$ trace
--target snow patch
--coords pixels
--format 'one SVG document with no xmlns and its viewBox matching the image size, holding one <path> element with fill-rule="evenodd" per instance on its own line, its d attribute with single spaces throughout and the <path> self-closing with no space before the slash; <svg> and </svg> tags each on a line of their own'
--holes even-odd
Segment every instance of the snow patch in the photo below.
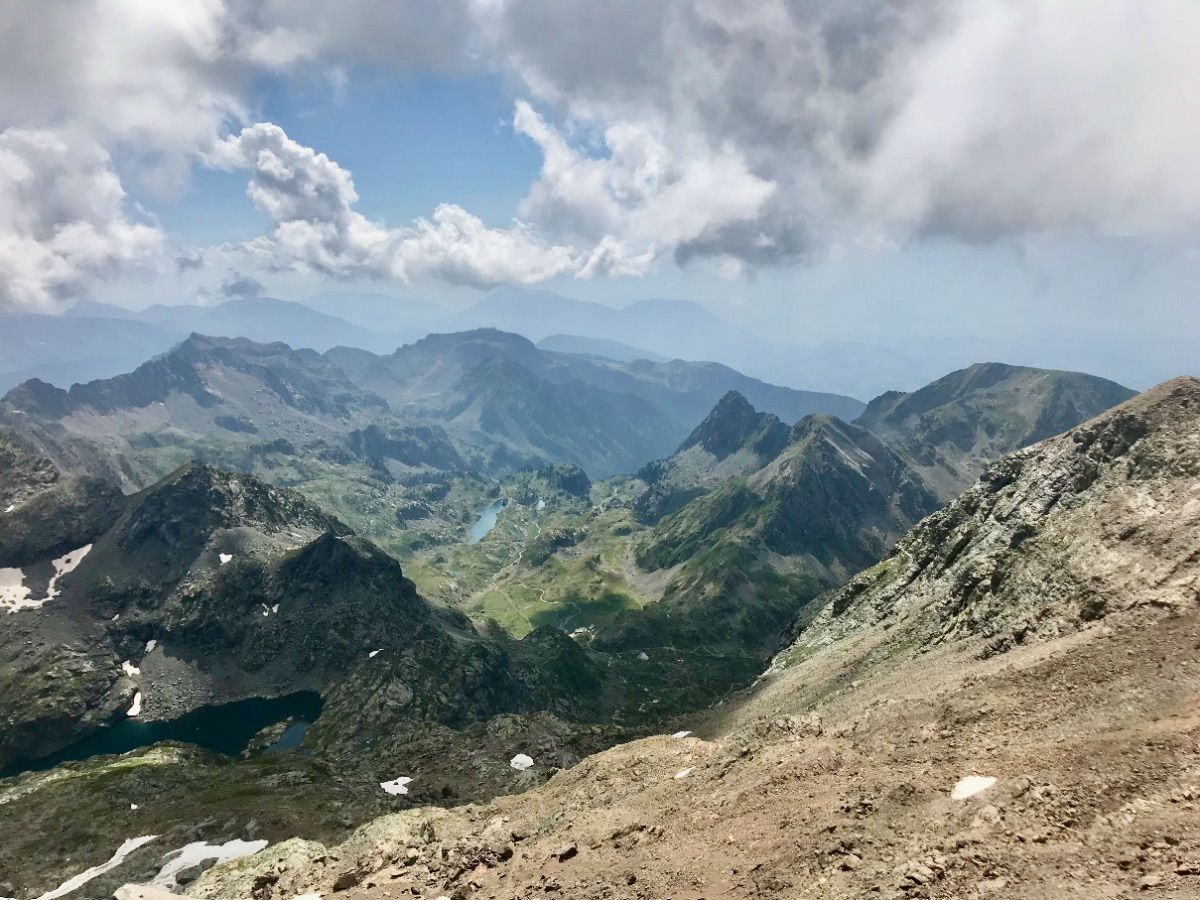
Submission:
<svg viewBox="0 0 1200 900">
<path fill-rule="evenodd" d="M 140 715 L 142 704 L 142 693 L 139 691 L 135 693 L 132 704 L 127 711 L 127 716 L 132 717 L 136 717 Z"/>
<path fill-rule="evenodd" d="M 60 596 L 59 583 L 62 577 L 75 570 L 93 546 L 89 544 L 51 561 L 53 573 L 48 583 L 45 596 L 38 598 L 32 597 L 32 591 L 25 583 L 25 574 L 21 568 L 10 568 L 0 569 L 0 606 L 7 607 L 10 613 L 24 608 L 35 609 Z"/>
<path fill-rule="evenodd" d="M 158 643 L 156 639 L 148 640 L 145 646 L 145 652 L 148 654 L 154 651 Z"/>
<path fill-rule="evenodd" d="M 272 605 L 271 610 L 272 614 L 277 614 L 279 609 L 279 603 Z"/>
<path fill-rule="evenodd" d="M 638 653 L 636 658 L 640 661 L 649 661 L 649 655 L 642 651 Z"/>
<path fill-rule="evenodd" d="M 122 864 L 129 855 L 147 843 L 156 839 L 158 835 L 149 835 L 129 839 L 123 842 L 111 858 L 105 863 L 90 868 L 66 881 L 57 888 L 40 896 L 35 900 L 55 900 L 76 890 L 95 878 Z"/>
<path fill-rule="evenodd" d="M 139 805 L 135 803 L 131 803 L 130 806 L 131 811 L 135 811 L 139 809 Z"/>
<path fill-rule="evenodd" d="M 407 794 L 408 790 L 407 786 L 413 779 L 409 777 L 399 777 L 391 781 L 380 782 L 380 786 L 387 794 L 395 796 Z"/>
<path fill-rule="evenodd" d="M 546 506 L 544 499 L 538 498 L 535 508 L 538 511 L 544 510 Z"/>
<path fill-rule="evenodd" d="M 263 611 L 262 614 L 264 617 L 268 617 L 270 614 L 270 608 L 265 604 L 260 604 Z"/>
<path fill-rule="evenodd" d="M 6 513 L 10 513 L 16 509 L 16 504 L 14 503 L 15 504 L 10 504 L 5 510 Z"/>
<path fill-rule="evenodd" d="M 683 730 L 675 733 L 670 736 L 674 739 L 682 739 L 688 737 L 692 732 L 689 730 Z"/>
<path fill-rule="evenodd" d="M 132 664 L 129 660 L 122 662 L 121 667 L 124 674 L 131 678 L 136 677 L 140 675 L 140 669 Z"/>
<path fill-rule="evenodd" d="M 369 652 L 368 655 L 369 658 L 373 658 L 382 651 L 383 647 Z"/>
<path fill-rule="evenodd" d="M 54 574 L 50 580 L 48 587 L 46 600 L 51 600 L 58 596 L 57 584 L 61 578 L 74 571 L 91 550 L 92 545 L 88 544 L 76 550 L 68 553 L 57 559 L 53 560 Z"/>
<path fill-rule="evenodd" d="M 0 573 L 0 606 L 7 607 L 10 612 L 29 607 L 36 608 L 41 605 L 39 601 L 29 601 L 30 589 L 24 583 L 24 572 L 18 568 L 1 568 Z"/>
<path fill-rule="evenodd" d="M 509 764 L 512 769 L 519 771 L 524 771 L 530 768 L 534 765 L 534 760 L 529 756 L 523 753 L 519 753 L 512 758 Z"/>
<path fill-rule="evenodd" d="M 151 882 L 151 886 L 172 889 L 177 887 L 176 874 L 211 859 L 220 864 L 254 854 L 264 849 L 268 844 L 267 840 L 249 841 L 234 839 L 222 844 L 212 844 L 202 841 L 190 843 L 182 848 L 163 857 L 167 862 Z"/>
<path fill-rule="evenodd" d="M 218 553 L 219 565 L 224 565 L 233 560 L 233 555 L 228 553 Z"/>
<path fill-rule="evenodd" d="M 986 776 L 968 776 L 957 782 L 950 795 L 952 800 L 964 800 L 976 795 L 994 786 L 998 780 L 994 777 Z"/>
<path fill-rule="evenodd" d="M 674 776 L 674 780 L 681 780 L 689 776 L 693 770 L 692 766 L 677 772 Z"/>
</svg>

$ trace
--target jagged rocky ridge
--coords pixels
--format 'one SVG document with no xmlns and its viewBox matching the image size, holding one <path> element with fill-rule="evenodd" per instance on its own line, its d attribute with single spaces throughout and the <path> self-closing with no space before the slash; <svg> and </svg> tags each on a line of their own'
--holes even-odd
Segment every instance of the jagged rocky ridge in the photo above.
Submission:
<svg viewBox="0 0 1200 900">
<path fill-rule="evenodd" d="M 690 501 L 733 477 L 756 471 L 779 454 L 788 441 L 789 427 L 775 415 L 759 412 L 737 391 L 729 391 L 669 458 L 657 460 L 642 468 L 637 475 L 649 486 L 637 501 L 638 515 L 651 524 L 680 509 Z"/>
<path fill-rule="evenodd" d="M 1200 529 L 1200 379 L 1180 378 L 1145 393 L 1060 436 L 1006 456 L 988 468 L 976 486 L 912 530 L 880 564 L 864 572 L 834 594 L 817 618 L 804 626 L 785 658 L 800 658 L 826 644 L 885 621 L 897 622 L 890 640 L 921 649 L 966 636 L 985 637 L 987 653 L 1000 652 L 1027 641 L 1059 636 L 1111 613 L 1146 603 L 1181 610 L 1200 599 L 1200 577 L 1196 569 L 1195 537 Z"/>
<path fill-rule="evenodd" d="M 579 464 L 595 478 L 632 470 L 670 450 L 726 389 L 739 385 L 774 408 L 795 416 L 811 411 L 860 411 L 858 400 L 775 387 L 709 363 L 621 363 L 542 351 L 520 336 L 487 329 L 459 334 L 433 335 L 384 357 L 337 348 L 325 356 L 281 344 L 194 335 L 131 373 L 61 389 L 33 378 L 10 391 L 0 406 L 0 421 L 20 431 L 23 443 L 67 469 L 104 477 L 130 489 L 142 488 L 188 459 L 196 458 L 280 480 L 311 458 L 336 467 L 366 461 L 387 478 L 412 471 L 476 469 L 495 474 L 548 462 Z"/>
</svg>

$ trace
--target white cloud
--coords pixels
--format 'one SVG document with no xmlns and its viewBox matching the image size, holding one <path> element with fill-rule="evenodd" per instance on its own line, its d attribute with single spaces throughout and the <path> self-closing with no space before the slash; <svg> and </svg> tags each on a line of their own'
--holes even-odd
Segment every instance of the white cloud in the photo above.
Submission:
<svg viewBox="0 0 1200 900">
<path fill-rule="evenodd" d="M 392 278 L 404 281 L 427 275 L 456 284 L 485 288 L 502 284 L 540 281 L 573 269 L 573 252 L 566 246 L 549 244 L 520 221 L 506 229 L 492 228 L 458 206 L 443 204 L 436 209 L 431 219 L 418 219 L 411 227 L 391 228 L 368 219 L 353 208 L 358 199 L 350 173 L 323 154 L 291 140 L 279 126 L 260 122 L 221 142 L 206 157 L 208 164 L 232 170 L 248 169 L 251 175 L 247 193 L 256 207 L 268 215 L 272 224 L 269 233 L 241 248 L 267 268 L 299 267 L 335 278 Z"/>
<path fill-rule="evenodd" d="M 1100 4 L 1071 0 L 1048 4 L 1027 0 L 982 0 L 959 7 L 941 35 L 896 67 L 907 93 L 860 170 L 864 219 L 901 232 L 947 233 L 974 239 L 1080 226 L 1112 234 L 1145 233 L 1200 224 L 1200 90 L 1200 55 L 1200 5 L 1184 2 L 1111 2 Z"/>
<path fill-rule="evenodd" d="M 739 154 L 730 148 L 714 149 L 705 146 L 669 147 L 664 137 L 642 124 L 621 122 L 610 125 L 603 134 L 608 156 L 596 158 L 574 148 L 526 102 L 518 102 L 513 127 L 533 140 L 543 152 L 542 172 L 521 207 L 522 215 L 556 232 L 580 237 L 594 246 L 580 275 L 643 274 L 661 253 L 677 251 L 696 241 L 716 238 L 726 226 L 756 219 L 776 185 L 752 174 Z"/>
<path fill-rule="evenodd" d="M 676 234 L 678 257 L 711 256 L 755 265 L 802 260 L 839 243 L 903 242 L 932 235 L 977 241 L 1041 231 L 1083 228 L 1117 235 L 1192 227 L 1200 220 L 1200 103 L 1199 4 L 1184 0 L 1043 3 L 1038 0 L 670 0 L 656 4 L 619 0 L 600 6 L 588 0 L 510 0 L 486 4 L 478 26 L 493 63 L 518 76 L 528 91 L 573 129 L 583 122 L 612 136 L 614 128 L 667 145 L 672 159 L 694 161 L 716 148 L 748 177 L 776 187 L 754 214 L 692 237 Z M 548 150 L 546 170 L 531 196 L 529 210 L 556 213 L 581 193 L 596 198 L 599 161 L 576 160 L 548 140 L 538 140 Z M 625 216 L 626 229 L 607 232 L 626 245 L 639 230 L 636 216 Z M 592 203 L 595 219 L 613 221 L 612 204 Z M 668 223 L 688 220 L 663 212 Z"/>
<path fill-rule="evenodd" d="M 89 139 L 61 131 L 10 128 L 0 133 L 0 306 L 52 311 L 63 300 L 82 295 L 92 283 L 159 262 L 164 236 L 155 224 L 131 219 L 119 179 L 113 171 L 107 151 Z"/>
<path fill-rule="evenodd" d="M 434 4 L 412 0 L 194 0 L 68 0 L 52 4 L 11 4 L 0 19 L 0 129 L 31 134 L 70 134 L 94 173 L 96 147 L 120 158 L 122 172 L 164 192 L 180 189 L 197 157 L 252 171 L 251 199 L 272 218 L 270 233 L 246 248 L 267 266 L 297 266 L 334 276 L 435 277 L 480 286 L 573 273 L 583 277 L 642 274 L 666 256 L 712 259 L 726 274 L 800 261 L 845 244 L 901 243 L 935 235 L 974 241 L 1070 229 L 1137 235 L 1192 229 L 1200 216 L 1200 55 L 1200 6 L 1192 0 L 966 0 L 447 0 Z M 544 154 L 543 168 L 519 211 L 523 221 L 497 230 L 454 205 L 402 229 L 374 222 L 356 212 L 353 180 L 335 162 L 255 126 L 227 138 L 255 118 L 254 86 L 262 75 L 324 74 L 335 87 L 362 65 L 400 70 L 486 70 L 504 77 L 520 99 L 514 123 Z M 42 232 L 29 253 L 19 247 L 29 234 L 0 221 L 6 252 L 2 303 L 46 304 L 142 257 L 151 235 L 133 225 L 119 201 L 112 226 L 54 215 L 58 247 Z M 120 185 L 106 177 L 106 196 L 120 195 Z"/>
<path fill-rule="evenodd" d="M 195 150 L 214 139 L 228 123 L 246 117 L 246 92 L 256 69 L 242 57 L 230 8 L 223 0 L 198 0 L 188 3 L 141 0 L 70 0 L 53 4 L 10 4 L 0 19 L 0 124 L 17 124 L 27 127 L 64 127 L 87 134 L 138 165 L 140 176 L 157 189 L 176 190 L 183 184 Z"/>
</svg>

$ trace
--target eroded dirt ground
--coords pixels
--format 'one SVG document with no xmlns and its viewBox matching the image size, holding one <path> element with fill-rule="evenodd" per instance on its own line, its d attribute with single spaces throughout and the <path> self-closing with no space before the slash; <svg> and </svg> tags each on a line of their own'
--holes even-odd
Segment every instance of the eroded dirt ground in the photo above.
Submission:
<svg viewBox="0 0 1200 900">
<path fill-rule="evenodd" d="M 918 655 L 889 647 L 883 628 L 837 644 L 707 714 L 687 737 L 662 736 L 625 744 L 587 759 L 534 792 L 455 810 L 416 810 L 377 823 L 339 849 L 280 845 L 268 854 L 205 876 L 188 892 L 195 896 L 289 898 L 311 891 L 348 900 L 399 898 L 587 898 L 1021 898 L 1200 897 L 1200 609 L 1178 614 L 1143 609 L 1097 623 L 1076 634 L 982 659 L 978 642 L 963 642 Z M 994 777 L 994 786 L 966 800 L 950 799 L 955 783 L 968 776 Z"/>
</svg>

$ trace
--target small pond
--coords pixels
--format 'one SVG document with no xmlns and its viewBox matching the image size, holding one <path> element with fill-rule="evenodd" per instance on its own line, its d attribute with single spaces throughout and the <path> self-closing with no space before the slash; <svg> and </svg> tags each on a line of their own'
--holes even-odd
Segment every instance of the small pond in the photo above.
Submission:
<svg viewBox="0 0 1200 900">
<path fill-rule="evenodd" d="M 479 517 L 469 530 L 468 544 L 477 544 L 496 526 L 500 512 L 507 506 L 508 502 L 507 498 L 500 498 L 479 512 Z"/>
</svg>

